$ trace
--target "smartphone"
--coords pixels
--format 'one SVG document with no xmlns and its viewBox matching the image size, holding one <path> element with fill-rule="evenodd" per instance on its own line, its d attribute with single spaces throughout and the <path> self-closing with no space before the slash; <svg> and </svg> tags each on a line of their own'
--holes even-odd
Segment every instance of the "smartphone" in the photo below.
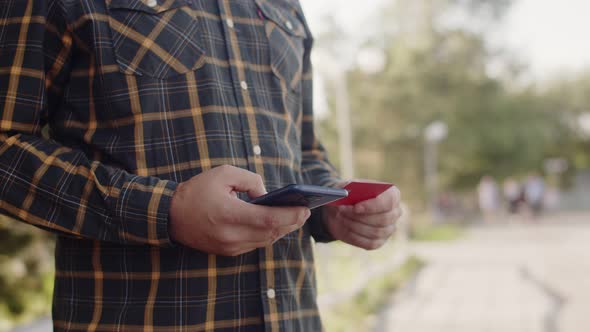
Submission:
<svg viewBox="0 0 590 332">
<path fill-rule="evenodd" d="M 334 188 L 310 185 L 292 184 L 287 186 L 270 192 L 264 195 L 251 200 L 250 203 L 255 204 L 269 206 L 304 206 L 313 209 L 327 204 L 346 197 L 348 194 L 347 190 L 343 189 Z"/>
</svg>

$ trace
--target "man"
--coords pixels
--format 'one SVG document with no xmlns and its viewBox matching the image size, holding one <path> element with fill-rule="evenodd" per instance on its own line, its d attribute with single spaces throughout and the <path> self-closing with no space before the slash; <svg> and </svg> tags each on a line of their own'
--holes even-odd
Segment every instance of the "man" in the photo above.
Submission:
<svg viewBox="0 0 590 332">
<path fill-rule="evenodd" d="M 58 234 L 53 318 L 55 331 L 317 331 L 322 329 L 317 309 L 311 237 L 318 241 L 340 240 L 365 249 L 379 248 L 392 233 L 399 214 L 399 192 L 395 189 L 352 207 L 316 209 L 259 207 L 245 202 L 243 195 L 253 197 L 294 182 L 333 186 L 341 184 L 313 132 L 312 93 L 310 54 L 312 39 L 297 0 L 0 0 L 0 212 Z M 42 128 L 47 125 L 50 138 L 42 138 Z"/>
<path fill-rule="evenodd" d="M 534 219 L 539 216 L 543 209 L 543 205 L 545 197 L 545 183 L 542 177 L 538 173 L 532 172 L 527 178 L 524 184 L 524 193 L 523 191 L 524 200 L 528 206 L 530 210 L 530 216 Z"/>
</svg>

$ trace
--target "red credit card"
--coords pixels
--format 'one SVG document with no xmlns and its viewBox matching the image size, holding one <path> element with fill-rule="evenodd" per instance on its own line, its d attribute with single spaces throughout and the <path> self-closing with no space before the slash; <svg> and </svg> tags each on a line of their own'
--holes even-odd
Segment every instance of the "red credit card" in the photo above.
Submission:
<svg viewBox="0 0 590 332">
<path fill-rule="evenodd" d="M 354 205 L 360 202 L 374 198 L 378 196 L 385 191 L 394 185 L 389 183 L 375 182 L 370 182 L 352 181 L 342 188 L 348 190 L 348 196 L 346 197 L 331 203 L 329 205 L 335 206 L 344 205 Z"/>
</svg>

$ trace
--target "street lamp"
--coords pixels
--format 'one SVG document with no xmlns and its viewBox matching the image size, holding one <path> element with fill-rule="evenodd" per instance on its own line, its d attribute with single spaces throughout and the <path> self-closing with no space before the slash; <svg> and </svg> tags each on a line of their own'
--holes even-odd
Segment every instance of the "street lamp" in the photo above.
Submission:
<svg viewBox="0 0 590 332">
<path fill-rule="evenodd" d="M 337 125 L 339 144 L 341 171 L 342 178 L 350 179 L 354 177 L 354 169 L 353 146 L 351 122 L 351 112 L 348 92 L 347 75 L 347 67 L 327 52 L 317 50 L 314 57 L 321 66 L 317 66 L 321 73 L 330 80 L 334 87 L 335 93 L 335 106 L 337 118 Z"/>
<path fill-rule="evenodd" d="M 437 220 L 439 216 L 438 211 L 437 197 L 438 193 L 438 170 L 437 149 L 437 145 L 448 136 L 448 126 L 443 121 L 434 121 L 427 126 L 424 131 L 425 148 L 424 149 L 424 161 L 425 183 L 429 206 L 433 219 Z"/>
<path fill-rule="evenodd" d="M 590 138 L 590 112 L 586 112 L 579 115 L 578 120 L 578 125 L 582 133 L 585 137 L 586 138 Z"/>
<path fill-rule="evenodd" d="M 339 146 L 341 170 L 341 174 L 343 178 L 350 179 L 354 177 L 353 137 L 351 122 L 351 107 L 349 97 L 347 72 L 355 60 L 336 56 L 330 52 L 324 49 L 316 49 L 314 53 L 314 63 L 320 64 L 314 68 L 318 69 L 322 76 L 329 80 L 334 90 L 335 98 L 335 105 Z M 381 49 L 373 47 L 366 47 L 360 49 L 356 57 L 356 63 L 360 69 L 367 74 L 375 74 L 382 71 L 385 66 L 385 55 Z M 354 52 L 344 52 L 350 54 L 354 54 Z"/>
</svg>

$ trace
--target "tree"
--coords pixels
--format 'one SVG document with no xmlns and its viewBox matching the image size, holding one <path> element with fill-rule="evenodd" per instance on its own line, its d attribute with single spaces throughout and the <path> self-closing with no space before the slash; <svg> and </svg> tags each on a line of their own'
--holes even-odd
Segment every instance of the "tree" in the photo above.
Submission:
<svg viewBox="0 0 590 332">
<path fill-rule="evenodd" d="M 563 112 L 555 112 L 554 103 L 531 87 L 517 88 L 505 79 L 489 76 L 488 66 L 491 61 L 502 61 L 507 69 L 520 68 L 519 63 L 498 51 L 490 48 L 487 42 L 487 33 L 509 7 L 511 1 L 441 0 L 400 0 L 381 11 L 382 34 L 366 42 L 369 47 L 381 49 L 386 59 L 384 69 L 377 73 L 368 73 L 358 66 L 349 73 L 349 80 L 353 118 L 357 176 L 391 181 L 399 185 L 408 201 L 418 204 L 424 201 L 423 166 L 423 130 L 431 121 L 444 120 L 449 126 L 449 137 L 441 145 L 441 183 L 447 188 L 454 191 L 473 189 L 483 174 L 489 174 L 501 178 L 541 169 L 544 159 L 563 152 L 563 145 L 570 146 L 569 130 Z M 508 69 L 509 80 L 519 73 Z M 464 18 L 461 24 L 449 18 Z"/>
<path fill-rule="evenodd" d="M 53 241 L 52 237 L 45 232 L 27 225 L 19 223 L 4 216 L 0 215 L 0 332 L 10 329 L 13 324 L 30 319 L 41 314 L 45 315 L 49 313 L 53 285 L 52 281 L 53 259 L 52 253 Z"/>
</svg>

